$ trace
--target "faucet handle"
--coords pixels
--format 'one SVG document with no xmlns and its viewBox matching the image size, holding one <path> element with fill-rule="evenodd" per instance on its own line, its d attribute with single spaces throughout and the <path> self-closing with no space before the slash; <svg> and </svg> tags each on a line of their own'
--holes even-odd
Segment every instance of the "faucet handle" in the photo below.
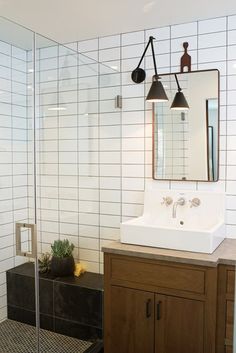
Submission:
<svg viewBox="0 0 236 353">
<path fill-rule="evenodd" d="M 196 207 L 200 206 L 201 202 L 199 198 L 194 198 L 191 200 L 189 200 L 190 204 L 190 208 L 195 207 Z"/>
<path fill-rule="evenodd" d="M 180 197 L 177 201 L 177 204 L 181 206 L 184 206 L 186 203 L 186 201 L 184 197 Z"/>
<path fill-rule="evenodd" d="M 160 203 L 163 205 L 164 205 L 168 206 L 172 204 L 173 203 L 173 199 L 170 197 L 163 197 L 163 202 Z"/>
</svg>

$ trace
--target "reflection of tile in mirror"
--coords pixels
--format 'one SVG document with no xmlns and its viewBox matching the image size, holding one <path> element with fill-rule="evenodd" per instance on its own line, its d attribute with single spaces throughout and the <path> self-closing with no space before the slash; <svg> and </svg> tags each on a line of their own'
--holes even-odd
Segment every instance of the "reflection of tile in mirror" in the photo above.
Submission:
<svg viewBox="0 0 236 353">
<path fill-rule="evenodd" d="M 190 107 L 189 111 L 174 111 L 170 109 L 174 97 L 177 91 L 177 87 L 175 78 L 173 74 L 161 75 L 162 82 L 170 101 L 163 103 L 155 104 L 155 115 L 154 138 L 155 143 L 154 154 L 154 167 L 158 179 L 197 180 L 209 180 L 209 175 L 211 170 L 209 166 L 213 158 L 209 158 L 208 151 L 210 148 L 208 142 L 207 116 L 213 109 L 212 105 L 215 101 L 215 106 L 214 123 L 216 123 L 214 130 L 214 147 L 216 152 L 218 149 L 218 70 L 209 71 L 185 73 L 177 75 L 180 86 L 185 96 Z M 217 153 L 214 153 L 214 166 L 217 166 Z M 207 113 L 207 101 L 212 103 L 210 109 Z M 214 174 L 217 178 L 218 169 L 214 169 Z"/>
</svg>

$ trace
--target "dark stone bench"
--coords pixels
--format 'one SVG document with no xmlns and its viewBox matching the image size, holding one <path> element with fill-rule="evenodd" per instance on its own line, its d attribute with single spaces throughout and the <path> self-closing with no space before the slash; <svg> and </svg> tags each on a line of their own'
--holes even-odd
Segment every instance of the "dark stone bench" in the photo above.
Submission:
<svg viewBox="0 0 236 353">
<path fill-rule="evenodd" d="M 78 277 L 54 277 L 49 274 L 40 274 L 39 278 L 40 314 L 40 327 L 52 331 L 69 336 L 85 340 L 94 341 L 102 338 L 103 334 L 103 275 L 88 272 Z M 7 292 L 8 318 L 28 324 L 35 325 L 35 288 L 34 263 L 26 263 L 7 271 Z"/>
</svg>

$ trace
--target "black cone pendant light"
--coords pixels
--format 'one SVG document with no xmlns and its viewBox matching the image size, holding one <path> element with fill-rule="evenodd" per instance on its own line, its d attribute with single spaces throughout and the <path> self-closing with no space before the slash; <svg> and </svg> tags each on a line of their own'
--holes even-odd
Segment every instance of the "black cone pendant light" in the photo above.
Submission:
<svg viewBox="0 0 236 353">
<path fill-rule="evenodd" d="M 163 86 L 160 80 L 160 78 L 157 72 L 157 68 L 156 64 L 154 48 L 153 43 L 154 37 L 150 36 L 149 39 L 148 44 L 147 44 L 143 54 L 137 67 L 132 73 L 131 76 L 132 80 L 136 83 L 140 83 L 144 81 L 146 77 L 146 73 L 143 69 L 139 67 L 141 64 L 148 48 L 151 43 L 152 54 L 155 73 L 151 87 L 148 94 L 146 98 L 147 101 L 154 102 L 161 102 L 168 101 L 168 98 L 166 94 Z"/>
<path fill-rule="evenodd" d="M 178 79 L 176 74 L 175 73 L 175 77 L 178 89 L 177 93 L 176 93 L 173 101 L 171 107 L 172 110 L 188 110 L 189 108 L 189 106 L 185 97 L 179 84 Z"/>
<path fill-rule="evenodd" d="M 155 57 L 154 47 L 153 43 L 154 37 L 150 36 L 147 44 L 138 65 L 136 69 L 132 71 L 131 77 L 134 83 L 142 83 L 146 77 L 146 73 L 144 69 L 140 68 L 140 66 L 144 58 L 148 48 L 151 44 L 152 55 L 155 73 L 153 79 L 150 89 L 147 95 L 146 100 L 150 102 L 164 102 L 169 101 L 164 88 L 159 76 L 157 72 L 157 67 Z M 177 84 L 178 90 L 175 96 L 171 106 L 171 110 L 186 110 L 190 108 L 180 86 L 178 80 L 176 73 L 175 78 Z"/>
<path fill-rule="evenodd" d="M 158 80 L 158 77 L 154 76 L 153 79 L 153 81 L 148 94 L 146 98 L 147 101 L 152 102 L 163 102 L 168 101 L 168 98 L 165 91 L 161 81 Z"/>
</svg>

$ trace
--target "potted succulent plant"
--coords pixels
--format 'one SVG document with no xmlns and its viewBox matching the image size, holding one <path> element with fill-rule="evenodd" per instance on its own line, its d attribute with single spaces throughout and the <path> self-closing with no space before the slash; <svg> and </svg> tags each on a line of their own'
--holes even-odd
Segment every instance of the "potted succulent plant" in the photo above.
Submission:
<svg viewBox="0 0 236 353">
<path fill-rule="evenodd" d="M 51 254 L 47 253 L 43 253 L 39 259 L 38 261 L 39 265 L 39 273 L 44 274 L 49 272 L 50 271 L 51 261 Z"/>
<path fill-rule="evenodd" d="M 66 276 L 73 275 L 75 266 L 74 258 L 72 253 L 74 248 L 74 244 L 71 243 L 67 240 L 56 240 L 51 246 L 52 251 L 51 268 L 51 273 L 56 276 Z"/>
</svg>

